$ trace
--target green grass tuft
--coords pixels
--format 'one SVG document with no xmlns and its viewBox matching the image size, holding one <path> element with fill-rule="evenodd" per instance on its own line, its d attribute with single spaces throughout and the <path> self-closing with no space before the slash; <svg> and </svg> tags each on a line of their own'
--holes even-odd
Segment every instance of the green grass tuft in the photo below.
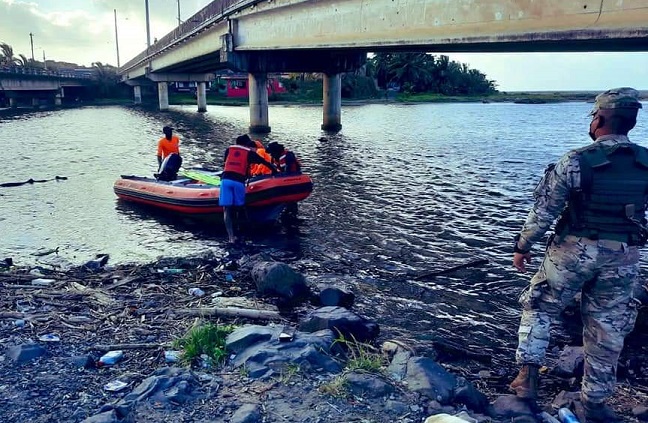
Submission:
<svg viewBox="0 0 648 423">
<path fill-rule="evenodd" d="M 190 364 L 203 354 L 207 355 L 211 361 L 210 365 L 217 365 L 224 361 L 227 355 L 225 347 L 225 338 L 234 330 L 234 326 L 229 325 L 221 326 L 210 323 L 204 325 L 192 328 L 184 336 L 173 343 L 174 347 L 183 350 L 183 362 Z"/>
</svg>

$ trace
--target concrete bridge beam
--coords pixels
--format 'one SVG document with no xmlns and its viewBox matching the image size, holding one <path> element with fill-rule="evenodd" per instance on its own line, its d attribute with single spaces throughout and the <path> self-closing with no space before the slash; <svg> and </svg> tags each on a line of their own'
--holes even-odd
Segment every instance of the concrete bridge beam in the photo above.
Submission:
<svg viewBox="0 0 648 423">
<path fill-rule="evenodd" d="M 267 74 L 263 73 L 249 73 L 248 77 L 249 91 L 250 126 L 249 128 L 249 132 L 254 133 L 268 133 L 272 130 L 269 124 L 268 107 Z"/>
<path fill-rule="evenodd" d="M 197 94 L 198 112 L 206 112 L 207 110 L 206 93 L 206 82 L 198 82 L 197 87 Z"/>
<path fill-rule="evenodd" d="M 168 83 L 166 82 L 158 82 L 158 88 L 159 106 L 159 110 L 161 111 L 165 111 L 169 109 L 168 87 Z"/>
<path fill-rule="evenodd" d="M 206 82 L 214 80 L 215 77 L 213 73 L 156 73 L 150 72 L 146 75 L 151 81 L 158 82 Z"/>
<path fill-rule="evenodd" d="M 323 124 L 321 125 L 321 129 L 327 131 L 336 132 L 342 129 L 341 120 L 341 74 L 338 73 L 334 74 L 323 74 Z"/>
</svg>

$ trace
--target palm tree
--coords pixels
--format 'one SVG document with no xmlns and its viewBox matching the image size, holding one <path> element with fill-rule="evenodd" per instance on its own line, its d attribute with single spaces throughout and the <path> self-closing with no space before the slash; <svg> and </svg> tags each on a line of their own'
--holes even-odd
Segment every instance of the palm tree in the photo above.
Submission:
<svg viewBox="0 0 648 423">
<path fill-rule="evenodd" d="M 25 56 L 23 54 L 19 54 L 19 58 L 16 58 L 16 64 L 18 64 L 20 66 L 27 67 L 30 65 L 31 59 L 29 59 Z"/>
<path fill-rule="evenodd" d="M 8 66 L 11 66 L 18 63 L 19 59 L 14 56 L 13 48 L 9 44 L 2 42 L 4 43 L 0 43 L 0 53 L 1 63 Z"/>
<path fill-rule="evenodd" d="M 431 65 L 434 63 L 434 57 L 424 53 L 405 53 L 394 55 L 390 65 L 390 70 L 392 70 L 397 81 L 403 86 L 408 85 L 413 91 L 418 92 L 425 91 L 432 79 Z"/>
</svg>

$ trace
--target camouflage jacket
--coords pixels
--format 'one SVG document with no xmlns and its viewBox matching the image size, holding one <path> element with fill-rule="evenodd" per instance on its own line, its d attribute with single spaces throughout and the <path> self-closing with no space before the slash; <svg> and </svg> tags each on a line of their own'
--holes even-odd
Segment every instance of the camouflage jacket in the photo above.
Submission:
<svg viewBox="0 0 648 423">
<path fill-rule="evenodd" d="M 580 188 L 580 168 L 578 150 L 571 150 L 559 159 L 555 165 L 548 166 L 544 175 L 534 190 L 535 204 L 529 213 L 521 231 L 518 246 L 521 250 L 530 250 L 532 245 L 539 241 L 565 208 L 569 198 L 570 190 Z M 627 136 L 619 135 L 606 135 L 598 138 L 595 142 L 612 146 L 621 143 L 631 143 Z"/>
</svg>

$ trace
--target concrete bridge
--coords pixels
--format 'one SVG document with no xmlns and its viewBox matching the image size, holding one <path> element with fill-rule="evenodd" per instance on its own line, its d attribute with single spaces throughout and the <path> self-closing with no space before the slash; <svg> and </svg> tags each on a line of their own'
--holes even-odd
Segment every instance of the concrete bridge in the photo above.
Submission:
<svg viewBox="0 0 648 423">
<path fill-rule="evenodd" d="M 9 67 L 0 67 L 0 98 L 8 99 L 9 107 L 16 108 L 20 99 L 28 99 L 33 106 L 38 106 L 41 100 L 50 100 L 56 105 L 61 105 L 65 96 L 77 96 L 81 90 L 94 83 L 93 79 L 86 75 L 79 75 L 71 71 L 57 71 L 35 68 L 13 66 Z"/>
<path fill-rule="evenodd" d="M 141 101 L 140 85 L 152 81 L 158 84 L 160 110 L 168 108 L 167 81 L 198 81 L 198 111 L 206 111 L 206 83 L 214 70 L 226 68 L 247 72 L 249 76 L 250 130 L 254 132 L 269 132 L 266 74 L 270 72 L 322 72 L 324 76 L 324 108 L 322 130 L 337 130 L 341 129 L 341 73 L 356 69 L 364 63 L 368 52 L 386 51 L 483 52 L 593 51 L 641 51 L 648 47 L 648 1 L 643 0 L 358 0 L 216 0 L 120 68 L 123 80 L 134 87 L 136 103 Z"/>
</svg>

